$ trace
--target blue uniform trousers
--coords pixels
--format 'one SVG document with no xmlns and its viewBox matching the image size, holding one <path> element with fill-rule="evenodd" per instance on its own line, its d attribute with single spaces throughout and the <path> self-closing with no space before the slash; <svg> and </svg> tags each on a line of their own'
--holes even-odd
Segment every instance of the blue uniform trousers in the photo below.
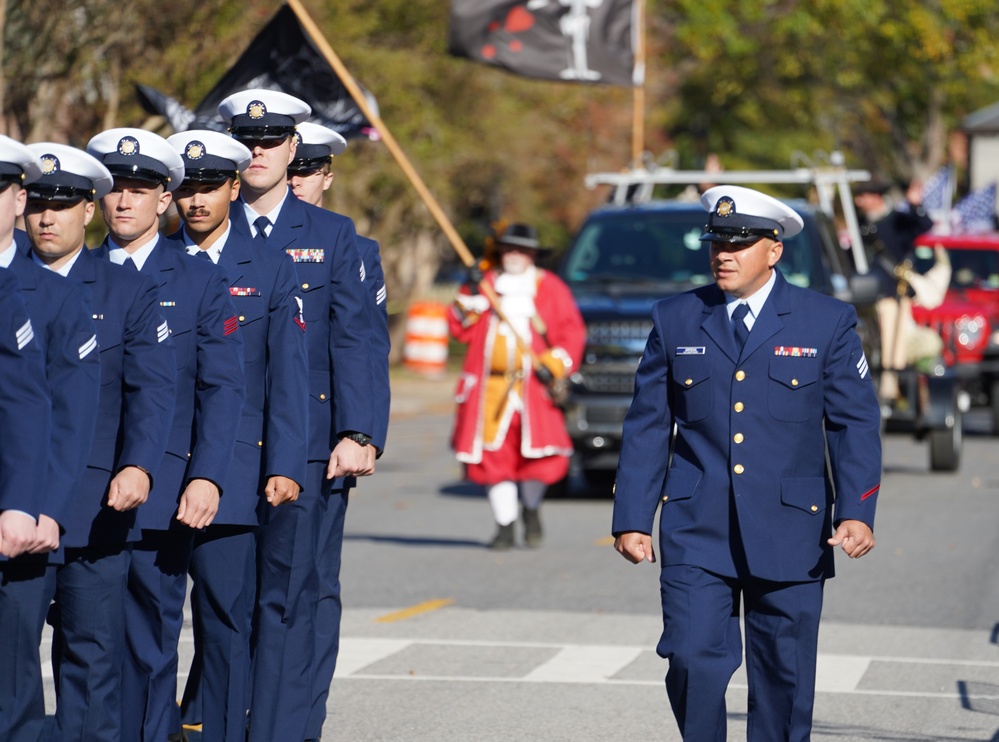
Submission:
<svg viewBox="0 0 999 742">
<path fill-rule="evenodd" d="M 272 742 L 277 739 L 305 739 L 312 699 L 315 619 L 319 585 L 315 553 L 322 521 L 323 491 L 330 491 L 324 475 L 328 462 L 308 462 L 305 486 L 297 501 L 268 509 L 268 522 L 261 530 L 258 549 L 258 593 L 253 662 L 253 696 L 251 700 L 250 742 Z"/>
<path fill-rule="evenodd" d="M 319 538 L 315 553 L 318 577 L 318 600 L 316 609 L 315 628 L 314 666 L 312 686 L 312 702 L 305 739 L 320 738 L 327 713 L 326 704 L 338 654 L 342 606 L 339 575 L 340 571 L 345 520 L 350 488 L 343 488 L 324 493 Z"/>
<path fill-rule="evenodd" d="M 130 559 L 129 545 L 119 544 L 105 547 L 66 548 L 64 564 L 56 566 L 55 582 L 57 601 L 49 610 L 49 622 L 53 628 L 52 661 L 56 692 L 55 738 L 63 742 L 121 742 L 121 681 L 125 642 L 124 597 Z"/>
<path fill-rule="evenodd" d="M 191 600 L 195 641 L 195 653 L 180 711 L 185 723 L 202 723 L 203 742 L 246 742 L 246 711 L 249 705 L 250 641 L 255 593 L 256 527 L 232 525 L 213 525 L 196 535 L 189 570 L 192 581 Z"/>
<path fill-rule="evenodd" d="M 195 532 L 183 524 L 174 529 L 163 531 L 143 531 L 141 540 L 133 544 L 125 601 L 127 650 L 124 657 L 122 699 L 122 727 L 124 738 L 138 742 L 153 742 L 167 739 L 168 734 L 180 732 L 180 714 L 177 702 L 178 643 L 183 624 L 183 608 L 186 597 L 187 573 Z"/>
<path fill-rule="evenodd" d="M 741 663 L 742 649 L 739 622 L 741 598 L 746 638 L 746 666 L 749 690 L 747 737 L 748 742 L 806 742 L 810 737 L 819 620 L 822 606 L 823 581 L 789 583 L 724 577 L 696 567 L 684 565 L 665 566 L 660 574 L 664 630 L 656 651 L 670 662 L 665 684 L 672 709 L 685 742 L 723 742 L 726 738 L 725 692 L 732 675 Z"/>
<path fill-rule="evenodd" d="M 3 658 L 0 674 L 0 738 L 6 742 L 38 742 L 45 723 L 45 709 L 39 648 L 46 615 L 55 587 L 55 568 L 47 565 L 47 555 L 24 555 L 14 560 L 0 562 L 0 654 Z"/>
</svg>

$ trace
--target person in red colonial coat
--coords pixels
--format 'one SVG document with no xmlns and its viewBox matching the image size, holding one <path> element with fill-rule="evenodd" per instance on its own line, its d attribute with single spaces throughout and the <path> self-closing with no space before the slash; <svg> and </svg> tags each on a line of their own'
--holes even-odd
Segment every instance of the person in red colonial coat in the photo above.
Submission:
<svg viewBox="0 0 999 742">
<path fill-rule="evenodd" d="M 514 544 L 514 527 L 518 514 L 518 494 L 523 503 L 524 543 L 532 548 L 540 545 L 543 535 L 539 510 L 546 487 L 567 475 L 572 448 L 562 413 L 549 392 L 553 381 L 565 379 L 579 366 L 586 339 L 586 328 L 568 287 L 555 275 L 534 265 L 540 246 L 534 228 L 523 224 L 509 224 L 495 239 L 499 264 L 485 273 L 481 282 L 493 288 L 499 302 L 498 313 L 475 283 L 463 286 L 449 312 L 449 330 L 455 339 L 469 346 L 456 394 L 458 406 L 451 447 L 465 466 L 467 478 L 485 487 L 498 529 L 489 547 L 509 550 Z"/>
</svg>

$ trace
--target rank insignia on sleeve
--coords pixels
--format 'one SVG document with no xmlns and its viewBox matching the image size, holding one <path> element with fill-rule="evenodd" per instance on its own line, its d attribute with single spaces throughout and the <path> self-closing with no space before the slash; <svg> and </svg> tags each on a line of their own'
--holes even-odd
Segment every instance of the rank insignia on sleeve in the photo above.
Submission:
<svg viewBox="0 0 999 742">
<path fill-rule="evenodd" d="M 16 331 L 16 337 L 18 350 L 22 350 L 34 338 L 34 334 L 30 319 Z"/>
<path fill-rule="evenodd" d="M 79 359 L 82 360 L 88 356 L 93 351 L 98 348 L 98 343 L 96 335 L 93 335 L 88 341 L 79 347 L 78 351 Z"/>
<path fill-rule="evenodd" d="M 160 306 L 163 307 L 174 307 L 176 306 L 176 302 L 174 301 L 160 301 Z"/>
<path fill-rule="evenodd" d="M 257 297 L 261 296 L 261 292 L 258 289 L 250 287 L 238 287 L 234 286 L 229 288 L 231 296 L 242 297 L 253 296 Z"/>
<path fill-rule="evenodd" d="M 159 343 L 161 343 L 169 337 L 170 333 L 169 326 L 166 320 L 157 327 L 157 338 Z"/>
<path fill-rule="evenodd" d="M 817 349 L 804 347 L 790 346 L 775 346 L 774 351 L 775 356 L 791 357 L 812 358 L 817 357 Z"/>
<path fill-rule="evenodd" d="M 856 365 L 859 374 L 861 378 L 865 378 L 868 372 L 869 368 L 868 362 L 866 361 L 866 357 L 863 353 L 860 359 Z"/>
<path fill-rule="evenodd" d="M 324 263 L 324 249 L 288 248 L 285 252 L 292 257 L 294 262 L 299 263 Z"/>
<path fill-rule="evenodd" d="M 228 336 L 234 332 L 238 329 L 239 325 L 237 318 L 234 316 L 229 318 L 224 321 L 223 332 L 224 336 Z"/>
<path fill-rule="evenodd" d="M 366 277 L 366 272 L 365 267 L 363 262 L 362 260 L 360 267 L 360 279 L 362 283 L 365 281 Z"/>
</svg>

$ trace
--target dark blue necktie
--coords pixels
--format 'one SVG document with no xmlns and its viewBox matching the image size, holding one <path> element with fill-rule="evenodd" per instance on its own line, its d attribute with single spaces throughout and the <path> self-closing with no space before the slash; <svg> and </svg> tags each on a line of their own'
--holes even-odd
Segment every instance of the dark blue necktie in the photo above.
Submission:
<svg viewBox="0 0 999 742">
<path fill-rule="evenodd" d="M 263 241 L 266 241 L 267 237 L 267 228 L 270 224 L 269 219 L 264 216 L 259 216 L 254 222 L 254 226 L 256 230 L 256 235 L 255 239 Z"/>
<path fill-rule="evenodd" d="M 199 249 L 195 256 L 198 258 L 206 260 L 211 261 L 211 259 L 206 250 Z"/>
<path fill-rule="evenodd" d="M 137 266 L 131 257 L 127 257 L 123 263 L 122 262 L 123 267 L 138 271 L 138 267 Z"/>
<path fill-rule="evenodd" d="M 738 349 L 741 351 L 750 333 L 744 321 L 749 311 L 748 303 L 739 303 L 735 309 L 732 316 L 733 328 Z"/>
</svg>

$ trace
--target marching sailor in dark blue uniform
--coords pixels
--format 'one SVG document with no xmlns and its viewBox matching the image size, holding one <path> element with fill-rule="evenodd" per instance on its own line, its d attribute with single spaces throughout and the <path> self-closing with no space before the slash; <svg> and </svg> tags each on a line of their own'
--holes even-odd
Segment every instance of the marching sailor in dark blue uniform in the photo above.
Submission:
<svg viewBox="0 0 999 742">
<path fill-rule="evenodd" d="M 349 501 L 349 486 L 326 499 L 316 550 L 319 585 L 315 627 L 315 667 L 312 693 L 313 701 L 306 733 L 306 739 L 319 738 L 327 715 L 326 704 L 338 654 L 340 621 L 342 610 L 339 576 L 346 508 Z M 371 445 L 367 449 L 371 457 L 384 449 L 388 426 L 390 405 L 389 368 L 388 359 L 390 347 L 385 283 L 378 243 L 372 239 L 358 235 L 356 239 L 366 283 L 370 286 L 375 369 L 379 377 L 373 400 L 374 426 Z M 300 200 L 322 209 L 323 194 L 331 187 L 334 177 L 332 170 L 333 159 L 345 151 L 347 142 L 339 133 L 318 124 L 304 122 L 297 125 L 295 158 L 288 167 L 288 185 Z"/>
<path fill-rule="evenodd" d="M 114 177 L 114 187 L 100 202 L 109 234 L 99 253 L 116 264 L 133 263 L 136 269 L 154 279 L 159 290 L 159 305 L 168 322 L 175 348 L 177 373 L 175 410 L 166 452 L 150 499 L 138 512 L 126 600 L 126 632 L 129 650 L 125 657 L 123 692 L 123 736 L 127 739 L 164 740 L 180 732 L 180 715 L 177 703 L 178 642 L 182 626 L 188 567 L 195 534 L 211 524 L 219 508 L 235 445 L 234 423 L 241 415 L 244 392 L 242 346 L 237 318 L 224 273 L 209 261 L 190 261 L 181 244 L 159 234 L 159 220 L 184 178 L 184 162 L 165 139 L 144 129 L 120 128 L 102 132 L 90 140 L 87 151 L 103 162 Z"/>
<path fill-rule="evenodd" d="M 44 496 L 38 490 L 39 483 L 46 481 L 51 421 L 51 404 L 45 382 L 43 358 L 15 276 L 10 271 L 0 271 L 0 558 L 15 558 L 33 549 L 37 538 L 37 522 Z M 5 600 L 0 614 L 6 629 L 8 607 Z M 2 709 L 6 715 L 6 698 Z"/>
<path fill-rule="evenodd" d="M 303 318 L 308 346 L 309 413 L 308 472 L 302 494 L 290 508 L 272 510 L 261 534 L 253 685 L 250 726 L 250 742 L 270 742 L 277 738 L 304 739 L 311 703 L 312 668 L 318 587 L 315 550 L 319 540 L 320 512 L 332 498 L 343 497 L 354 477 L 373 473 L 374 398 L 378 397 L 369 291 L 351 219 L 300 202 L 287 186 L 287 169 L 295 156 L 294 129 L 312 110 L 301 99 L 267 90 L 248 90 L 231 95 L 220 103 L 219 111 L 234 137 L 250 149 L 254 158 L 242 176 L 240 198 L 230 210 L 234 231 L 263 249 L 286 252 L 294 259 L 303 301 Z"/>
<path fill-rule="evenodd" d="M 37 741 L 45 714 L 40 658 L 38 649 L 54 583 L 54 569 L 49 569 L 47 553 L 59 547 L 60 527 L 87 463 L 96 422 L 100 374 L 96 333 L 85 287 L 41 267 L 16 246 L 14 219 L 23 214 L 26 201 L 24 184 L 41 177 L 40 159 L 22 144 L 0 135 L 0 246 L 0 266 L 16 277 L 31 320 L 33 332 L 45 364 L 44 378 L 53 404 L 50 450 L 47 479 L 33 482 L 32 490 L 39 502 L 37 541 L 25 556 L 9 562 L 0 562 L 0 637 L 0 688 L 9 689 L 0 694 L 0 739 Z M 17 421 L 18 430 L 31 417 Z M 32 378 L 25 383 L 34 384 L 39 380 Z M 19 233 L 27 243 L 27 234 Z"/>
<path fill-rule="evenodd" d="M 239 192 L 237 177 L 250 164 L 251 154 L 242 144 L 219 132 L 192 130 L 173 135 L 166 141 L 183 159 L 187 177 L 174 196 L 185 227 L 177 234 L 192 262 L 212 261 L 224 272 L 243 340 L 245 399 L 242 414 L 230 424 L 236 435 L 235 452 L 218 512 L 212 524 L 196 538 L 191 567 L 196 656 L 185 691 L 182 711 L 185 724 L 202 724 L 203 739 L 244 742 L 250 687 L 250 632 L 256 585 L 256 536 L 259 510 L 287 508 L 306 479 L 308 380 L 306 344 L 299 289 L 292 260 L 282 252 L 259 248 L 230 228 L 229 205 Z"/>
<path fill-rule="evenodd" d="M 776 269 L 784 239 L 801 231 L 802 219 L 782 202 L 747 188 L 717 185 L 700 199 L 709 213 L 705 234 L 715 283 L 659 302 L 653 309 L 653 328 L 636 376 L 635 395 L 625 421 L 613 516 L 614 547 L 631 562 L 655 561 L 651 535 L 656 510 L 660 507 L 661 589 L 664 629 L 656 651 L 670 662 L 665 686 L 684 740 L 724 740 L 726 735 L 725 690 L 742 657 L 739 616 L 745 618 L 749 740 L 809 740 L 811 726 L 818 630 L 824 580 L 833 576 L 834 546 L 855 559 L 874 548 L 872 529 L 881 473 L 880 412 L 851 305 L 789 284 Z"/>
<path fill-rule="evenodd" d="M 98 418 L 88 465 L 65 518 L 65 562 L 56 568 L 55 602 L 49 616 L 53 627 L 53 662 L 57 694 L 56 729 L 63 739 L 121 740 L 121 671 L 125 648 L 124 596 L 130 558 L 129 540 L 138 507 L 146 501 L 163 457 L 174 409 L 175 359 L 168 324 L 161 313 L 155 284 L 149 277 L 103 260 L 84 247 L 84 231 L 95 210 L 93 200 L 109 193 L 113 181 L 107 169 L 90 155 L 68 146 L 45 142 L 28 147 L 41 158 L 43 175 L 29 186 L 25 220 L 35 260 L 89 288 L 100 358 L 101 383 Z"/>
</svg>

